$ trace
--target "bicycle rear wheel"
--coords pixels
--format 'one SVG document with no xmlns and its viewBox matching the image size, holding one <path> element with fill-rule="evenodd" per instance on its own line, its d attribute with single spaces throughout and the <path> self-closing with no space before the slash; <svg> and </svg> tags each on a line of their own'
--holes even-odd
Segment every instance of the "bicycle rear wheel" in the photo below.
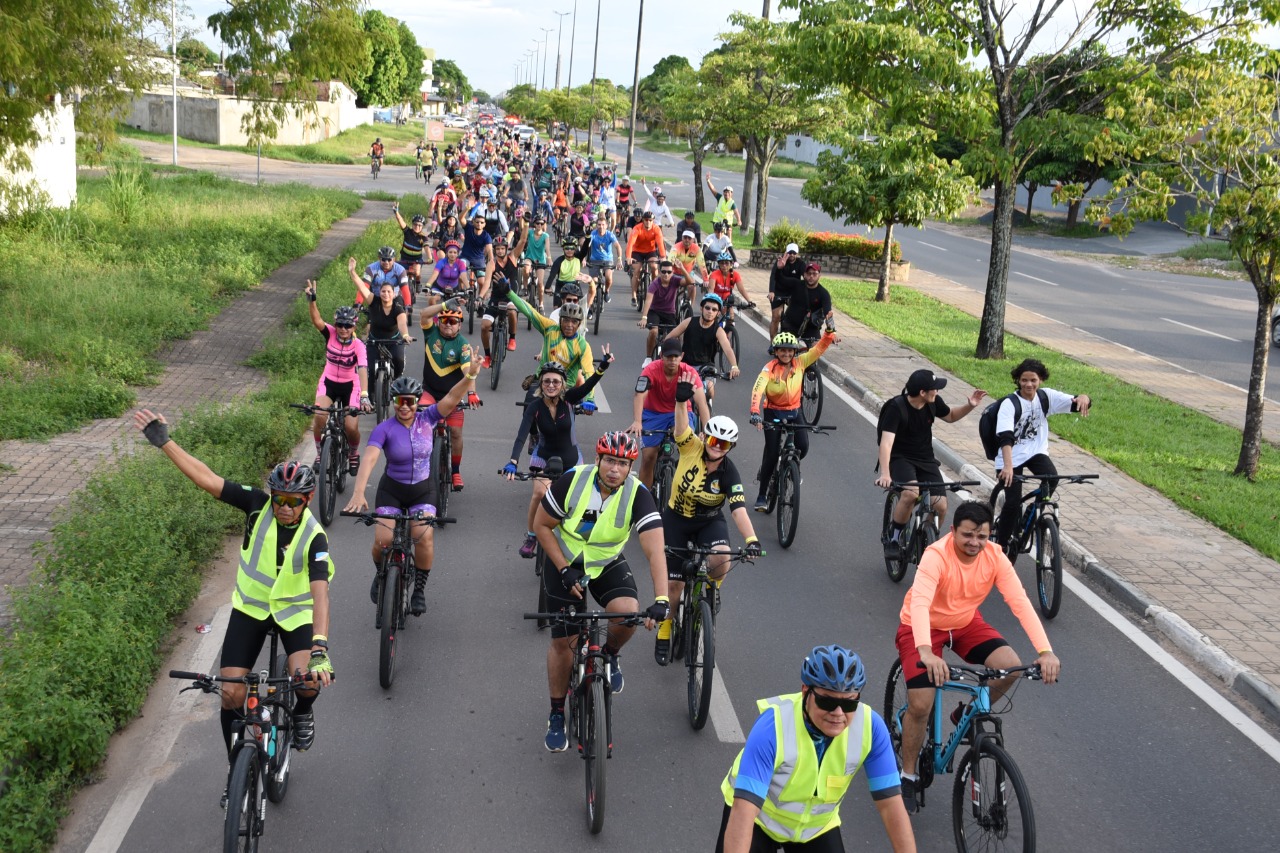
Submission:
<svg viewBox="0 0 1280 853">
<path fill-rule="evenodd" d="M 490 373 L 490 384 L 491 390 L 497 390 L 502 364 L 505 357 L 508 336 L 505 322 L 495 321 L 495 325 L 492 343 L 492 355 Z"/>
<path fill-rule="evenodd" d="M 478 288 L 468 300 L 468 315 L 467 319 L 468 323 L 468 335 L 474 335 L 475 330 L 476 302 L 478 298 Z"/>
<path fill-rule="evenodd" d="M 705 598 L 698 601 L 687 626 L 685 637 L 687 645 L 686 665 L 688 669 L 687 693 L 689 718 L 692 727 L 695 731 L 703 729 L 708 719 L 714 673 L 714 620 L 710 603 Z"/>
<path fill-rule="evenodd" d="M 788 549 L 794 540 L 799 516 L 800 494 L 800 471 L 797 462 L 791 461 L 778 472 L 777 481 L 778 498 L 776 520 L 780 546 Z"/>
<path fill-rule="evenodd" d="M 452 487 L 451 456 L 451 445 L 449 435 L 449 427 L 445 426 L 443 433 L 437 436 L 437 444 L 438 448 L 435 463 L 435 475 L 437 479 L 437 516 L 447 516 L 449 497 Z"/>
<path fill-rule="evenodd" d="M 659 459 L 654 477 L 654 497 L 660 511 L 666 504 L 670 496 L 676 465 L 669 457 L 665 456 Z"/>
<path fill-rule="evenodd" d="M 228 778 L 228 798 L 224 826 L 223 853 L 252 853 L 257 850 L 258 836 L 261 830 L 258 819 L 259 779 L 255 745 L 250 744 L 243 747 L 237 752 Z"/>
<path fill-rule="evenodd" d="M 801 413 L 805 423 L 816 426 L 821 415 L 823 403 L 823 382 L 821 373 L 817 368 L 812 366 L 805 370 L 802 381 Z"/>
<path fill-rule="evenodd" d="M 918 525 L 910 556 L 912 564 L 918 567 L 920 561 L 926 549 L 938 540 L 939 535 L 936 523 L 932 517 Z"/>
<path fill-rule="evenodd" d="M 898 558 L 884 557 L 886 570 L 891 581 L 898 583 L 904 578 L 907 570 L 906 547 L 900 549 Z M 881 539 L 883 544 L 887 542 L 891 533 L 891 523 L 894 510 L 900 498 L 901 492 L 891 491 L 886 496 L 883 514 Z"/>
<path fill-rule="evenodd" d="M 536 613 L 547 613 L 548 602 L 545 582 L 542 576 L 546 570 L 546 565 L 544 553 L 540 545 L 535 548 L 534 560 L 535 564 L 535 572 L 538 582 L 538 596 Z M 536 622 L 538 629 L 550 627 L 551 621 L 547 619 L 538 619 Z"/>
<path fill-rule="evenodd" d="M 1058 525 L 1055 516 L 1042 512 L 1037 527 L 1035 551 L 1035 566 L 1039 608 L 1045 619 L 1052 619 L 1058 614 L 1061 603 L 1062 576 L 1063 572 L 1061 545 Z"/>
<path fill-rule="evenodd" d="M 1004 748 L 993 740 L 981 740 L 979 749 L 971 749 L 962 757 L 956 776 L 953 791 L 953 825 L 957 849 L 962 853 L 997 848 L 1033 853 L 1036 846 L 1034 818 L 1030 796 L 1021 772 Z"/>
<path fill-rule="evenodd" d="M 900 659 L 896 659 L 891 667 L 886 681 L 883 711 L 883 719 L 888 729 L 895 754 L 900 754 L 902 737 L 900 712 L 904 712 L 907 702 L 907 687 Z"/>
<path fill-rule="evenodd" d="M 604 306 L 604 281 L 597 283 L 597 294 L 593 306 L 593 335 L 598 336 L 600 332 L 600 324 Z"/>
<path fill-rule="evenodd" d="M 336 447 L 334 439 L 326 436 L 321 443 L 319 474 L 317 485 L 318 493 L 317 497 L 321 523 L 327 527 L 333 521 L 338 489 L 337 484 L 337 471 L 335 467 L 335 456 L 339 455 L 340 448 Z M 341 464 L 346 464 L 346 460 L 341 460 Z"/>
<path fill-rule="evenodd" d="M 608 752 L 607 723 L 604 683 L 601 677 L 593 679 L 586 694 L 588 698 L 582 710 L 584 740 L 582 744 L 586 775 L 586 797 L 588 824 L 592 834 L 598 834 L 603 827 L 606 796 L 605 762 Z"/>
<path fill-rule="evenodd" d="M 404 579 L 399 567 L 393 562 L 391 552 L 383 555 L 382 573 L 383 581 L 380 593 L 380 610 L 381 622 L 379 645 L 379 684 L 385 689 L 389 689 L 394 682 L 396 661 L 396 644 L 400 619 L 400 609 L 403 598 L 400 586 Z"/>
<path fill-rule="evenodd" d="M 740 356 L 740 340 L 736 326 L 736 322 L 732 324 L 726 324 L 726 333 L 735 359 Z M 723 350 L 717 350 L 717 368 L 722 373 L 728 373 L 733 364 Z"/>
</svg>

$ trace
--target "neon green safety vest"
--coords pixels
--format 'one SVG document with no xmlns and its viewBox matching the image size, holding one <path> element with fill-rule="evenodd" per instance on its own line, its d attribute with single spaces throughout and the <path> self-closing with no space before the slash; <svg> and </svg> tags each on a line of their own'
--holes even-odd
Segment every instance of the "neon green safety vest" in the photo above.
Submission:
<svg viewBox="0 0 1280 853">
<path fill-rule="evenodd" d="M 780 842 L 806 842 L 840 825 L 838 808 L 854 776 L 870 752 L 872 737 L 872 716 L 866 704 L 860 704 L 847 728 L 830 743 L 819 766 L 815 746 L 803 720 L 803 693 L 795 693 L 757 701 L 760 712 L 773 708 L 777 747 L 773 775 L 768 792 L 756 821 L 773 840 Z M 726 805 L 733 805 L 735 783 L 742 755 L 741 750 L 721 785 Z"/>
<path fill-rule="evenodd" d="M 568 561 L 572 563 L 581 555 L 584 570 L 590 579 L 598 577 L 606 565 L 621 553 L 629 536 L 633 496 L 640 483 L 634 475 L 628 475 L 622 487 L 605 499 L 593 526 L 585 541 L 578 532 L 589 503 L 589 490 L 593 488 L 596 472 L 595 465 L 581 465 L 574 468 L 565 509 L 570 514 L 555 528 L 555 534 Z"/>
<path fill-rule="evenodd" d="M 722 193 L 718 201 L 712 222 L 730 221 L 730 213 L 734 208 L 734 203 L 724 197 Z"/>
<path fill-rule="evenodd" d="M 271 617 L 284 631 L 291 631 L 312 622 L 313 596 L 310 587 L 307 555 L 311 541 L 324 530 L 309 509 L 304 509 L 298 530 L 285 551 L 282 567 L 276 565 L 277 539 L 277 525 L 269 506 L 261 511 L 247 544 L 241 551 L 233 599 L 234 608 L 259 621 Z M 334 573 L 332 560 L 328 559 L 330 581 Z"/>
</svg>

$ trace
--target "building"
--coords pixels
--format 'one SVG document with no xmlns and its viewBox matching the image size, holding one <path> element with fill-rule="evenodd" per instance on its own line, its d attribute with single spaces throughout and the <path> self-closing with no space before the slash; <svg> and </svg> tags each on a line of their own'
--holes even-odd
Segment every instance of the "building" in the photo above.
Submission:
<svg viewBox="0 0 1280 853">
<path fill-rule="evenodd" d="M 51 207 L 68 208 L 76 201 L 77 193 L 76 158 L 76 141 L 73 107 L 58 96 L 55 100 L 52 108 L 34 119 L 39 142 L 23 151 L 29 160 L 28 168 L 10 171 L 0 162 L 0 216 L 15 214 L 38 198 L 40 203 Z"/>
</svg>

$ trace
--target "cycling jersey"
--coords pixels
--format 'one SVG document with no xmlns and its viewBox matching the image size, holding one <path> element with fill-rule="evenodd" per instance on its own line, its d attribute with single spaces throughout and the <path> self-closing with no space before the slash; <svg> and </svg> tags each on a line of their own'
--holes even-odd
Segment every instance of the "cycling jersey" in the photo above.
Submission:
<svg viewBox="0 0 1280 853">
<path fill-rule="evenodd" d="M 736 287 L 742 283 L 742 276 L 736 271 L 731 271 L 727 277 L 718 269 L 711 271 L 708 280 L 715 294 L 721 297 L 727 307 L 729 300 Z"/>
<path fill-rule="evenodd" d="M 801 400 L 804 371 L 822 355 L 834 340 L 834 334 L 828 332 L 811 348 L 794 356 L 790 365 L 784 366 L 775 358 L 765 365 L 753 385 L 750 412 L 760 415 L 762 402 L 764 407 L 777 410 L 798 410 Z"/>
<path fill-rule="evenodd" d="M 562 394 L 554 415 L 542 397 L 537 396 L 527 402 L 510 458 L 518 461 L 530 431 L 536 431 L 538 442 L 531 455 L 533 464 L 545 466 L 546 461 L 553 457 L 560 457 L 565 470 L 576 466 L 581 458 L 576 442 L 574 406 L 584 400 L 592 393 L 603 374 L 595 373 L 580 385 L 571 387 Z"/>
<path fill-rule="evenodd" d="M 566 384 L 571 387 L 577 383 L 579 375 L 588 378 L 595 372 L 591 349 L 584 334 L 580 331 L 572 337 L 565 337 L 558 322 L 549 319 L 533 308 L 514 291 L 510 295 L 510 300 L 521 314 L 528 318 L 534 327 L 543 336 L 543 346 L 538 360 L 540 364 L 553 361 L 563 366 L 567 373 Z"/>
<path fill-rule="evenodd" d="M 425 358 L 423 373 L 423 385 L 434 398 L 439 399 L 447 394 L 455 384 L 463 379 L 465 371 L 470 363 L 472 357 L 470 345 L 460 333 L 450 340 L 440 334 L 438 325 L 432 319 L 425 328 L 424 342 Z"/>
<path fill-rule="evenodd" d="M 460 254 L 461 259 L 473 267 L 483 267 L 487 262 L 485 248 L 493 244 L 493 239 L 491 235 L 484 231 L 477 233 L 474 228 L 468 227 L 465 232 Z"/>
<path fill-rule="evenodd" d="M 362 277 L 375 294 L 383 282 L 391 283 L 398 289 L 402 280 L 407 274 L 405 268 L 396 262 L 389 271 L 383 271 L 379 262 L 373 262 L 367 266 Z"/>
<path fill-rule="evenodd" d="M 623 184 L 618 187 L 616 191 L 616 202 L 618 206 L 629 205 L 632 201 L 632 197 L 633 193 L 632 188 L 629 184 Z"/>
<path fill-rule="evenodd" d="M 618 237 L 611 231 L 607 230 L 602 233 L 597 230 L 592 232 L 587 238 L 588 250 L 586 254 L 589 263 L 597 264 L 612 263 L 613 259 L 613 245 L 619 245 Z"/>
<path fill-rule="evenodd" d="M 696 268 L 703 268 L 703 260 L 696 243 L 686 246 L 683 240 L 674 243 L 669 255 L 672 261 L 686 272 L 691 272 Z"/>
<path fill-rule="evenodd" d="M 562 256 L 553 263 L 549 276 L 549 280 L 564 283 L 575 281 L 582 269 L 582 259 L 577 256 L 570 258 L 566 256 Z"/>
<path fill-rule="evenodd" d="M 433 286 L 443 291 L 452 291 L 458 289 L 461 275 L 468 271 L 468 263 L 460 258 L 450 264 L 447 258 L 442 258 L 435 263 L 434 268 L 437 272 L 437 276 Z"/>
<path fill-rule="evenodd" d="M 419 263 L 422 261 L 427 239 L 425 232 L 416 232 L 411 226 L 406 226 L 402 231 L 402 245 L 400 251 L 401 259 Z"/>
<path fill-rule="evenodd" d="M 358 368 L 367 366 L 367 352 L 364 342 L 354 335 L 344 344 L 338 339 L 337 330 L 330 324 L 326 323 L 321 333 L 326 342 L 326 363 L 320 380 L 329 380 L 336 383 L 358 382 Z"/>
<path fill-rule="evenodd" d="M 626 249 L 626 256 L 629 261 L 635 253 L 648 254 L 656 252 L 659 257 L 666 257 L 666 248 L 662 233 L 659 227 L 655 225 L 646 226 L 642 223 L 631 230 Z"/>
<path fill-rule="evenodd" d="M 388 418 L 376 426 L 369 437 L 366 445 L 379 448 L 386 457 L 385 476 L 400 483 L 413 484 L 427 480 L 430 475 L 434 428 L 442 419 L 436 404 L 417 409 L 412 425 L 407 427 L 395 417 Z"/>
<path fill-rule="evenodd" d="M 727 501 L 730 512 L 746 506 L 744 488 L 739 473 L 729 457 L 723 457 L 716 471 L 708 473 L 704 453 L 704 443 L 691 428 L 675 438 L 679 456 L 667 507 L 686 518 L 706 517 L 720 514 Z"/>
</svg>

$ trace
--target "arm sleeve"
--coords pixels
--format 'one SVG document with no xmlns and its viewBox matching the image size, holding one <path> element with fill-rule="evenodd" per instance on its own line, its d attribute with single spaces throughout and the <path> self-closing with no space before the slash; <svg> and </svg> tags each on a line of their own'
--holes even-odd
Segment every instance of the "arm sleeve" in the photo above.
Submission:
<svg viewBox="0 0 1280 853">
<path fill-rule="evenodd" d="M 524 445 L 536 416 L 536 407 L 541 405 L 541 400 L 535 397 L 527 403 L 523 410 L 522 418 L 509 460 L 514 459 L 518 463 L 522 455 Z"/>
<path fill-rule="evenodd" d="M 1009 608 L 1017 618 L 1037 652 L 1051 651 L 1052 647 L 1048 637 L 1012 565 L 1004 554 L 993 547 L 988 547 L 988 553 L 997 563 L 995 578 L 996 585 Z"/>
<path fill-rule="evenodd" d="M 633 531 L 638 534 L 654 529 L 662 529 L 662 519 L 652 494 L 647 487 L 642 487 L 635 490 L 632 506 Z"/>
<path fill-rule="evenodd" d="M 330 561 L 329 548 L 326 533 L 320 532 L 312 539 L 308 549 L 309 582 L 322 581 L 329 582 Z"/>
<path fill-rule="evenodd" d="M 224 479 L 223 489 L 217 500 L 249 514 L 259 511 L 269 503 L 270 497 L 265 491 Z"/>
<path fill-rule="evenodd" d="M 873 800 L 886 799 L 900 794 L 900 776 L 896 759 L 887 726 L 878 713 L 870 709 L 872 716 L 872 742 L 871 749 L 862 765 Z"/>
<path fill-rule="evenodd" d="M 762 414 L 761 401 L 764 394 L 769 378 L 769 369 L 767 365 L 758 375 L 753 385 L 751 393 L 750 412 L 754 414 Z"/>
<path fill-rule="evenodd" d="M 777 749 L 773 708 L 769 708 L 760 715 L 750 731 L 743 749 L 734 788 L 734 797 L 742 799 L 759 807 L 764 803 L 773 776 Z"/>
<path fill-rule="evenodd" d="M 913 637 L 913 642 L 916 647 L 931 647 L 931 626 L 930 611 L 936 592 L 942 566 L 942 559 L 934 549 L 925 551 L 918 566 L 916 576 L 910 590 L 910 621 Z"/>
<path fill-rule="evenodd" d="M 812 365 L 829 347 L 834 339 L 834 335 L 824 334 L 814 346 L 800 355 L 798 359 L 801 365 L 806 368 Z"/>
<path fill-rule="evenodd" d="M 555 324 L 523 300 L 518 293 L 513 290 L 509 294 L 510 301 L 514 304 L 518 311 L 531 321 L 530 322 L 538 329 L 540 333 L 544 331 Z"/>
<path fill-rule="evenodd" d="M 565 392 L 564 396 L 566 401 L 574 405 L 579 403 L 591 394 L 603 375 L 597 372 L 587 376 L 583 383 L 572 388 Z"/>
</svg>

